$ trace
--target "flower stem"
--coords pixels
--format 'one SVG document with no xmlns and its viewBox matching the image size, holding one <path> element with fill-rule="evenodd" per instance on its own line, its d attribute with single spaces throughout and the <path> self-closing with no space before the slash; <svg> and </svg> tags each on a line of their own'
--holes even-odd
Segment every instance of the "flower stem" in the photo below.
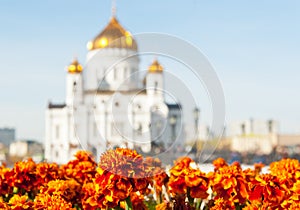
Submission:
<svg viewBox="0 0 300 210">
<path fill-rule="evenodd" d="M 193 199 L 190 195 L 190 189 L 188 186 L 187 191 L 187 195 L 188 201 L 191 207 L 192 205 L 193 207 L 194 201 L 194 197 Z"/>
<path fill-rule="evenodd" d="M 196 199 L 196 210 L 200 210 L 202 202 L 202 199 L 198 199 L 200 198 Z"/>
<path fill-rule="evenodd" d="M 131 201 L 130 196 L 126 198 L 125 203 L 125 210 L 133 210 L 132 202 Z"/>
</svg>

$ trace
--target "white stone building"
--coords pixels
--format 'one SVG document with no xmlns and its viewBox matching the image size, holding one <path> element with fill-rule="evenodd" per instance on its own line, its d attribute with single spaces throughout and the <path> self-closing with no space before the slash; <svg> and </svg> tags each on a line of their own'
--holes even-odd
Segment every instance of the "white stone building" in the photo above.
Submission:
<svg viewBox="0 0 300 210">
<path fill-rule="evenodd" d="M 83 68 L 76 59 L 69 65 L 66 77 L 66 98 L 64 104 L 54 104 L 50 102 L 46 114 L 45 153 L 45 158 L 49 161 L 64 163 L 71 159 L 76 150 L 84 149 L 92 151 L 97 157 L 108 148 L 119 147 L 125 147 L 134 148 L 143 152 L 152 152 L 154 147 L 175 148 L 180 144 L 184 143 L 184 136 L 181 128 L 182 124 L 181 108 L 180 104 L 167 104 L 163 93 L 164 83 L 163 68 L 156 59 L 150 66 L 146 75 L 141 75 L 139 68 L 140 58 L 134 55 L 138 53 L 138 46 L 133 36 L 124 28 L 113 15 L 108 24 L 95 39 L 88 43 L 88 50 L 85 68 Z"/>
<path fill-rule="evenodd" d="M 270 154 L 274 148 L 278 145 L 278 134 L 279 126 L 277 121 L 271 120 L 258 120 L 251 119 L 243 121 L 231 123 L 228 128 L 228 132 L 227 135 L 231 142 L 231 150 L 242 153 Z"/>
<path fill-rule="evenodd" d="M 247 119 L 249 120 L 240 121 L 236 121 L 229 124 L 226 130 L 227 134 L 225 134 L 229 137 L 243 135 L 249 135 L 253 134 L 266 135 L 270 133 L 278 133 L 279 131 L 279 124 L 277 121 L 273 120 L 267 120 L 251 119 Z"/>
<path fill-rule="evenodd" d="M 43 160 L 44 152 L 43 144 L 39 142 L 32 140 L 17 140 L 19 141 L 15 141 L 9 145 L 9 155 L 10 157 L 25 158 L 31 157 L 34 161 L 38 162 Z"/>
</svg>

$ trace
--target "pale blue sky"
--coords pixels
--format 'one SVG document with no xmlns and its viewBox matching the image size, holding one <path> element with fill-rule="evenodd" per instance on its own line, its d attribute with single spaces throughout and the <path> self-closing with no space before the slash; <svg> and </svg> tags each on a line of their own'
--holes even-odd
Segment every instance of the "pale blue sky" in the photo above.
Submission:
<svg viewBox="0 0 300 210">
<path fill-rule="evenodd" d="M 224 89 L 226 100 L 226 113 L 228 121 L 244 119 L 251 117 L 262 119 L 272 118 L 281 121 L 281 131 L 291 133 L 300 131 L 300 23 L 300 0 L 211 0 L 207 1 L 187 0 L 154 0 L 150 1 L 132 0 L 118 0 L 117 5 L 117 15 L 121 23 L 133 33 L 152 32 L 166 33 L 178 36 L 192 43 L 204 52 L 215 67 Z M 107 0 L 90 0 L 86 1 L 70 0 L 29 0 L 25 1 L 17 0 L 2 0 L 0 6 L 0 58 L 1 64 L 0 75 L 0 126 L 13 126 L 17 128 L 17 138 L 33 138 L 42 140 L 44 133 L 44 111 L 49 99 L 60 102 L 64 100 L 65 82 L 65 72 L 64 68 L 70 61 L 75 53 L 84 64 L 86 52 L 86 44 L 88 40 L 93 38 L 106 24 L 110 16 L 111 1 Z"/>
</svg>

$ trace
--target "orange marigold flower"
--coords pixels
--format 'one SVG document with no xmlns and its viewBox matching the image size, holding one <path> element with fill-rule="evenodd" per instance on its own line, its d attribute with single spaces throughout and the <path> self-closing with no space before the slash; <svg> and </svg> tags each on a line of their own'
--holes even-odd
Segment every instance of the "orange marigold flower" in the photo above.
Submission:
<svg viewBox="0 0 300 210">
<path fill-rule="evenodd" d="M 286 208 L 284 209 L 293 210 L 300 209 L 300 203 L 298 199 L 297 202 L 292 202 L 290 206 L 288 207 L 290 208 Z"/>
<path fill-rule="evenodd" d="M 166 186 L 168 182 L 169 178 L 169 177 L 162 166 L 162 164 L 160 160 L 158 158 L 146 157 L 145 159 L 145 163 L 148 165 L 150 169 L 153 168 L 151 173 L 153 184 L 154 189 L 156 194 L 156 199 L 159 204 L 163 198 L 162 196 L 163 186 L 167 187 Z"/>
<path fill-rule="evenodd" d="M 254 170 L 250 168 L 245 168 L 247 169 L 243 170 L 243 173 L 247 176 L 251 177 L 251 180 L 253 177 L 253 179 L 258 175 L 255 170 Z"/>
<path fill-rule="evenodd" d="M 140 194 L 138 193 L 140 192 L 133 192 L 135 193 L 131 193 L 130 196 L 133 207 L 134 210 L 148 210 L 148 209 L 144 202 L 144 196 Z"/>
<path fill-rule="evenodd" d="M 190 163 L 194 163 L 194 162 L 191 158 L 187 157 L 183 157 L 178 159 L 177 159 L 174 164 L 174 165 L 170 171 L 173 174 L 171 175 L 177 176 L 181 176 L 179 175 L 184 174 L 186 173 L 182 170 L 190 168 Z"/>
<path fill-rule="evenodd" d="M 155 190 L 158 195 L 162 193 L 162 190 L 163 186 L 166 186 L 169 180 L 169 176 L 167 174 L 164 169 L 160 168 L 155 168 L 154 172 L 153 181 L 154 186 Z"/>
<path fill-rule="evenodd" d="M 235 167 L 241 168 L 241 166 L 239 162 L 238 161 L 234 161 L 231 165 L 233 166 L 237 166 Z"/>
<path fill-rule="evenodd" d="M 16 187 L 20 189 L 23 189 L 28 192 L 32 191 L 36 188 L 37 182 L 36 184 L 37 179 L 35 173 L 36 164 L 35 163 L 32 159 L 28 159 L 27 161 L 19 162 L 15 163 L 14 167 L 12 170 L 12 175 L 10 178 L 10 183 L 12 187 Z"/>
<path fill-rule="evenodd" d="M 98 177 L 96 179 L 96 199 L 98 202 L 99 207 L 103 208 L 108 207 L 113 208 L 118 205 L 119 202 L 125 200 L 128 196 L 129 198 L 130 193 L 133 192 L 133 186 L 129 179 L 125 177 L 124 178 L 117 175 L 115 175 L 109 172 L 105 172 Z"/>
<path fill-rule="evenodd" d="M 14 210 L 23 210 L 27 209 L 30 210 L 34 208 L 32 208 L 33 204 L 32 201 L 29 200 L 28 196 L 24 195 L 25 196 L 22 196 L 15 194 L 9 201 L 10 208 Z"/>
<path fill-rule="evenodd" d="M 33 208 L 36 210 L 75 210 L 75 208 L 72 208 L 72 203 L 68 202 L 65 200 L 60 196 L 56 195 L 52 195 L 41 193 L 36 196 L 34 201 Z"/>
<path fill-rule="evenodd" d="M 292 159 L 282 159 L 282 160 L 275 162 L 271 163 L 270 166 L 270 174 L 277 177 L 283 182 L 285 182 L 285 184 L 288 188 L 292 187 L 296 180 L 300 178 L 300 164 L 298 160 Z"/>
<path fill-rule="evenodd" d="M 13 175 L 13 173 L 11 169 L 7 168 L 4 166 L 0 166 L 0 195 L 12 194 L 13 188 L 11 183 L 11 179 Z"/>
<path fill-rule="evenodd" d="M 148 210 L 148 209 L 144 202 L 144 196 L 138 193 L 135 192 L 130 194 L 130 198 L 132 203 L 132 206 L 134 210 Z M 121 201 L 123 202 L 120 202 L 120 206 L 122 209 L 126 209 L 126 206 L 125 201 Z"/>
<path fill-rule="evenodd" d="M 73 179 L 69 179 L 71 180 L 54 180 L 47 183 L 47 185 L 42 187 L 40 191 L 40 193 L 52 195 L 57 196 L 59 196 L 66 200 L 68 202 L 70 202 L 74 204 L 76 203 L 80 203 L 80 197 L 81 187 L 79 183 Z"/>
<path fill-rule="evenodd" d="M 229 210 L 236 209 L 232 206 L 232 202 L 228 200 L 224 200 L 223 198 L 217 198 L 219 199 L 215 199 L 212 207 L 208 209 L 213 210 Z"/>
<path fill-rule="evenodd" d="M 74 155 L 75 159 L 70 161 L 65 165 L 61 165 L 61 176 L 65 178 L 66 179 L 71 179 L 69 178 L 75 179 L 78 183 L 83 184 L 87 182 L 89 182 L 94 178 L 95 178 L 96 171 L 96 167 L 97 165 L 93 158 L 92 154 L 86 151 L 79 151 Z"/>
<path fill-rule="evenodd" d="M 149 173 L 151 169 L 148 164 L 144 161 L 143 157 L 135 151 L 128 149 L 119 148 L 115 150 L 109 150 L 100 157 L 99 165 L 98 165 L 95 183 L 96 192 L 95 196 L 96 197 L 92 199 L 97 201 L 100 208 L 104 208 L 108 207 L 112 208 L 118 205 L 122 201 L 129 197 L 131 193 L 138 191 L 142 193 L 147 190 L 150 182 L 149 177 Z"/>
<path fill-rule="evenodd" d="M 85 183 L 82 188 L 81 199 L 81 203 L 84 210 L 97 210 L 99 208 L 97 200 L 95 194 L 96 196 L 96 187 L 94 182 L 88 182 L 90 183 Z"/>
<path fill-rule="evenodd" d="M 284 184 L 280 182 L 280 180 L 276 177 L 269 174 L 263 174 L 265 175 L 258 176 L 254 179 L 256 180 L 252 183 L 254 187 L 251 189 L 250 193 L 249 200 L 252 201 L 260 202 L 267 206 L 271 208 L 277 208 L 283 200 L 287 191 L 288 190 Z"/>
<path fill-rule="evenodd" d="M 230 165 L 232 166 L 228 166 L 220 168 L 217 172 L 215 172 L 214 176 L 211 181 L 212 189 L 214 193 L 215 191 L 216 196 L 215 199 L 217 199 L 221 198 L 227 201 L 231 204 L 233 208 L 236 203 L 241 204 L 241 205 L 245 203 L 248 197 L 248 186 L 245 175 L 240 167 L 235 165 Z"/>
<path fill-rule="evenodd" d="M 227 162 L 222 158 L 218 158 L 214 160 L 213 163 L 213 164 L 215 168 L 215 170 L 219 170 L 217 169 L 221 168 L 225 166 L 228 166 Z"/>
<path fill-rule="evenodd" d="M 146 157 L 144 161 L 146 165 L 147 164 L 149 166 L 153 167 L 157 167 L 161 168 L 162 167 L 162 163 L 160 159 L 151 157 Z"/>
<path fill-rule="evenodd" d="M 293 186 L 293 187 L 289 189 L 290 191 L 290 193 L 288 195 L 287 192 L 285 198 L 281 204 L 281 207 L 284 209 L 300 209 L 300 180 L 297 180 L 296 184 L 295 182 Z"/>
<path fill-rule="evenodd" d="M 53 180 L 58 179 L 60 178 L 59 173 L 59 166 L 55 163 L 39 163 L 35 165 L 37 166 L 36 167 L 35 171 L 37 183 L 38 187 L 40 187 L 45 184 Z"/>
<path fill-rule="evenodd" d="M 243 210 L 259 210 L 262 209 L 257 206 L 252 204 L 251 204 L 243 208 Z"/>
<path fill-rule="evenodd" d="M 80 162 L 84 161 L 95 162 L 92 153 L 91 153 L 87 151 L 81 151 L 83 150 L 79 151 L 73 156 L 77 159 L 75 160 L 79 160 Z"/>
<path fill-rule="evenodd" d="M 0 197 L 0 209 L 10 210 L 11 209 L 9 205 L 4 201 L 2 197 Z"/>
<path fill-rule="evenodd" d="M 170 203 L 164 203 L 166 202 L 156 205 L 156 210 L 172 210 Z"/>
<path fill-rule="evenodd" d="M 175 165 L 174 167 L 170 169 L 170 177 L 168 185 L 173 196 L 177 194 L 182 195 L 187 193 L 190 194 L 186 196 L 190 196 L 193 198 L 200 198 L 204 199 L 208 197 L 208 192 L 207 194 L 208 186 L 208 179 L 205 173 L 201 172 L 197 167 L 195 162 L 191 159 L 187 157 L 183 158 L 180 158 L 177 162 L 176 160 Z"/>
<path fill-rule="evenodd" d="M 112 173 L 121 176 L 132 178 L 144 178 L 149 176 L 149 174 L 144 173 L 146 172 L 145 167 L 146 165 L 143 159 L 143 157 L 134 150 L 127 149 L 123 148 L 118 148 L 115 150 L 109 150 L 104 153 L 100 158 L 99 164 L 98 165 L 102 170 L 111 172 Z"/>
<path fill-rule="evenodd" d="M 258 174 L 262 171 L 262 169 L 265 165 L 262 163 L 255 163 L 254 165 L 254 169 L 257 175 Z"/>
</svg>

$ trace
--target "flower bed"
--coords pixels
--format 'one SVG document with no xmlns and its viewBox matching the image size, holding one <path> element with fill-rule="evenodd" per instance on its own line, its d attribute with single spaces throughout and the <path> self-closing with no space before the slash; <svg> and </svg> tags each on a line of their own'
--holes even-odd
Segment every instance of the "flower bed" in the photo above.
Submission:
<svg viewBox="0 0 300 210">
<path fill-rule="evenodd" d="M 81 151 L 76 154 L 74 160 L 60 166 L 55 163 L 36 163 L 31 160 L 16 163 L 12 169 L 2 166 L 0 168 L 0 209 L 49 209 L 54 210 L 83 209 L 87 210 L 108 209 L 133 209 L 137 210 L 154 209 L 160 210 L 171 209 L 185 210 L 194 209 L 210 209 L 214 210 L 229 209 L 242 209 L 246 210 L 255 209 L 300 209 L 300 164 L 298 160 L 286 159 L 272 163 L 268 174 L 260 174 L 263 164 L 256 164 L 253 169 L 242 169 L 238 163 L 228 165 L 221 157 L 213 162 L 214 172 L 204 173 L 189 157 L 184 157 L 177 160 L 170 170 L 166 171 L 159 160 L 150 157 L 144 158 L 135 151 L 127 149 L 117 149 L 108 151 L 101 156 L 97 164 L 89 153 Z"/>
</svg>

